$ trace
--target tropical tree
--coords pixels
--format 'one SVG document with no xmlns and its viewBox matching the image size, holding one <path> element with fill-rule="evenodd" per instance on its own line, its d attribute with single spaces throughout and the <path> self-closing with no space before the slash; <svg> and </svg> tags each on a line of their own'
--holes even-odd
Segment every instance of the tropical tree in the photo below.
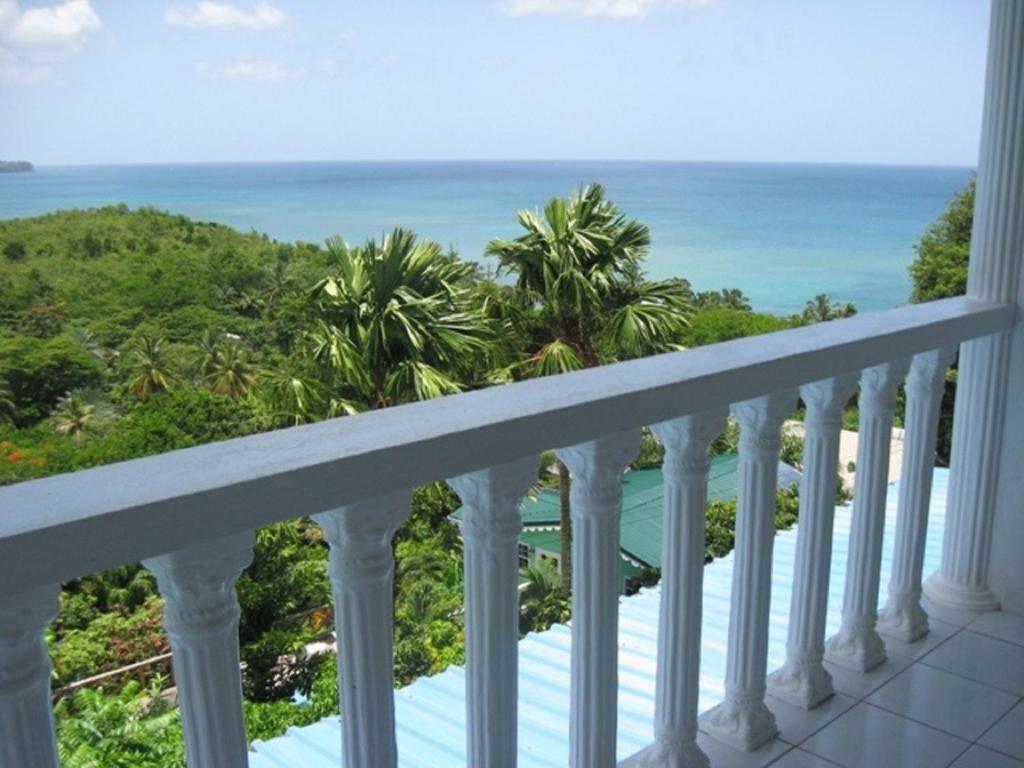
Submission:
<svg viewBox="0 0 1024 768">
<path fill-rule="evenodd" d="M 938 219 L 929 226 L 916 247 L 917 257 L 909 269 L 913 285 L 910 300 L 915 303 L 930 301 L 966 294 L 970 244 L 972 235 L 976 180 L 972 179 L 959 191 Z M 958 366 L 947 373 L 938 429 L 938 458 L 944 463 L 949 461 L 951 453 L 952 427 Z"/>
<path fill-rule="evenodd" d="M 750 312 L 752 308 L 749 298 L 739 289 L 727 288 L 718 291 L 706 291 L 698 293 L 695 298 L 695 303 L 699 309 L 728 309 L 746 312 Z"/>
<path fill-rule="evenodd" d="M 229 341 L 220 344 L 204 362 L 204 380 L 211 391 L 217 394 L 222 394 L 237 400 L 246 396 L 254 384 L 256 377 L 256 371 L 247 350 L 238 341 Z"/>
<path fill-rule="evenodd" d="M 498 258 L 499 272 L 515 275 L 514 310 L 509 317 L 525 347 L 525 354 L 512 367 L 514 376 L 525 377 L 551 375 L 677 348 L 692 309 L 690 285 L 682 280 L 646 281 L 640 265 L 649 253 L 650 233 L 646 225 L 625 216 L 606 196 L 601 185 L 589 185 L 567 199 L 553 198 L 540 213 L 523 209 L 517 216 L 525 234 L 513 240 L 492 240 L 486 252 Z M 559 461 L 561 496 L 561 562 L 563 586 L 567 591 L 571 582 L 571 527 L 568 469 Z"/>
<path fill-rule="evenodd" d="M 965 187 L 959 191 L 940 217 L 929 226 L 916 247 L 917 257 L 909 269 L 913 284 L 911 299 L 915 303 L 962 295 L 966 294 L 967 276 L 975 197 L 975 180 L 971 179 Z"/>
<path fill-rule="evenodd" d="M 129 385 L 130 390 L 140 398 L 145 399 L 156 393 L 169 391 L 177 381 L 176 368 L 167 350 L 165 339 L 142 335 L 130 350 L 130 364 L 133 375 Z"/>
<path fill-rule="evenodd" d="M 14 423 L 17 412 L 12 393 L 5 379 L 0 378 L 0 424 L 9 423 Z"/>
<path fill-rule="evenodd" d="M 808 301 L 802 314 L 802 319 L 807 322 L 812 323 L 824 322 L 854 316 L 857 311 L 856 306 L 851 303 L 842 304 L 833 301 L 829 294 L 818 294 L 812 300 Z"/>
<path fill-rule="evenodd" d="M 272 420 L 285 422 L 292 425 L 298 425 L 315 421 L 320 414 L 322 406 L 322 388 L 320 382 L 315 378 L 302 373 L 275 367 L 265 371 L 261 376 L 261 385 L 262 401 L 268 406 Z"/>
<path fill-rule="evenodd" d="M 337 273 L 318 282 L 310 295 L 316 327 L 311 336 L 312 356 L 325 374 L 331 413 L 347 413 L 455 393 L 479 376 L 479 362 L 488 354 L 488 342 L 494 337 L 492 326 L 479 307 L 471 305 L 469 289 L 476 275 L 474 267 L 443 251 L 437 242 L 417 240 L 415 233 L 398 228 L 378 242 L 370 238 L 363 247 L 351 247 L 338 237 L 328 239 L 326 246 L 331 263 L 337 265 Z"/>
<path fill-rule="evenodd" d="M 571 601 L 568 591 L 562 588 L 560 576 L 557 569 L 547 560 L 539 560 L 536 564 L 525 567 L 521 572 L 525 583 L 520 592 L 520 633 L 546 630 L 553 624 L 568 621 L 571 613 Z"/>
<path fill-rule="evenodd" d="M 86 402 L 83 398 L 70 394 L 60 399 L 51 419 L 56 433 L 62 436 L 72 437 L 76 442 L 80 441 L 86 429 L 90 427 L 95 417 L 96 405 Z"/>
</svg>

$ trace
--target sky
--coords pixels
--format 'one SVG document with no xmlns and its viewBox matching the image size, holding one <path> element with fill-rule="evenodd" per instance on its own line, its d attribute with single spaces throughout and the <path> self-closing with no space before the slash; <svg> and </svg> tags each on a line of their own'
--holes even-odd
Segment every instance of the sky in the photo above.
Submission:
<svg viewBox="0 0 1024 768">
<path fill-rule="evenodd" d="M 42 165 L 238 161 L 452 159 L 621 159 L 975 165 L 980 125 L 988 15 L 984 0 L 452 0 L 0 0 L 0 159 L 26 159 Z"/>
</svg>

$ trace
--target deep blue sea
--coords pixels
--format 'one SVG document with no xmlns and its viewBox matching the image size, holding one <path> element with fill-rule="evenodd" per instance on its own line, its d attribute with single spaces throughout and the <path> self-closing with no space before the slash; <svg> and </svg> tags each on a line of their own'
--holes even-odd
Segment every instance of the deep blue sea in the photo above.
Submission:
<svg viewBox="0 0 1024 768">
<path fill-rule="evenodd" d="M 969 168 L 765 164 L 636 162 L 343 162 L 331 163 L 225 164 L 41 167 L 34 173 L 0 174 L 0 219 L 123 202 L 133 206 L 148 205 L 267 234 L 277 239 L 319 241 L 335 233 L 354 243 L 400 225 L 456 248 L 464 257 L 480 260 L 488 239 L 517 235 L 516 209 L 538 206 L 587 182 L 601 182 L 624 211 L 651 226 L 653 245 L 647 271 L 654 277 L 683 276 L 700 289 L 739 287 L 749 295 L 757 309 L 776 312 L 797 312 L 812 295 L 829 292 L 837 300 L 855 302 L 862 311 L 889 308 L 906 303 L 910 287 L 907 270 L 921 233 L 969 178 Z"/>
</svg>

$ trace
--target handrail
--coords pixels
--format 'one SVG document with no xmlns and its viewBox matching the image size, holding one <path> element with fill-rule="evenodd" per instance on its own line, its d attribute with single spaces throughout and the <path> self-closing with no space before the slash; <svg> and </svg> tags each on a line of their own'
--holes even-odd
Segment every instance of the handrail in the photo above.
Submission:
<svg viewBox="0 0 1024 768">
<path fill-rule="evenodd" d="M 167 453 L 0 488 L 0 585 L 9 595 L 189 546 L 200 541 L 330 509 L 394 489 L 418 485 L 604 435 L 768 393 L 1008 329 L 1015 319 L 1015 306 L 954 298 L 667 354 L 541 379 L 526 381 Z"/>
</svg>

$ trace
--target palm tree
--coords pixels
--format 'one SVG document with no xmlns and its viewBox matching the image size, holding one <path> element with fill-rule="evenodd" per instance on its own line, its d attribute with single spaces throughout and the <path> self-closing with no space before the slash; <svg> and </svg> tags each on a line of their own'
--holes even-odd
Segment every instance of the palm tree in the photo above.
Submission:
<svg viewBox="0 0 1024 768">
<path fill-rule="evenodd" d="M 141 336 L 131 350 L 130 363 L 134 375 L 129 385 L 133 393 L 144 400 L 154 393 L 170 391 L 177 379 L 175 367 L 166 349 L 165 339 L 146 336 Z"/>
<path fill-rule="evenodd" d="M 250 390 L 256 378 L 256 373 L 248 354 L 239 342 L 231 341 L 220 344 L 204 362 L 203 374 L 205 381 L 212 392 L 230 397 L 236 400 L 243 398 Z"/>
<path fill-rule="evenodd" d="M 59 435 L 73 438 L 76 442 L 80 442 L 84 434 L 113 413 L 111 406 L 104 399 L 102 393 L 95 390 L 75 390 L 60 398 L 51 419 L 55 432 Z"/>
<path fill-rule="evenodd" d="M 526 356 L 515 367 L 517 375 L 525 377 L 551 375 L 677 348 L 690 311 L 692 295 L 687 283 L 681 280 L 647 281 L 640 268 L 649 251 L 650 235 L 647 226 L 626 217 L 606 197 L 602 186 L 591 184 L 567 199 L 553 198 L 541 214 L 526 210 L 518 212 L 519 223 L 527 233 L 513 240 L 493 240 L 486 251 L 499 260 L 499 272 L 516 275 L 515 310 L 510 319 L 526 345 Z M 571 585 L 571 527 L 568 468 L 558 462 L 561 490 L 561 561 L 563 589 Z"/>
<path fill-rule="evenodd" d="M 569 594 L 562 587 L 558 570 L 547 560 L 539 560 L 536 564 L 523 568 L 521 572 L 525 582 L 520 592 L 520 633 L 524 634 L 529 631 L 543 631 L 553 624 L 568 621 L 571 611 Z"/>
<path fill-rule="evenodd" d="M 486 355 L 488 342 L 493 336 L 490 321 L 469 300 L 469 290 L 476 268 L 443 251 L 435 241 L 418 241 L 411 231 L 396 229 L 379 243 L 371 239 L 364 246 L 352 248 L 338 237 L 327 240 L 327 251 L 339 272 L 316 283 L 311 298 L 317 329 L 311 334 L 312 356 L 330 381 L 330 412 L 345 413 L 435 397 L 459 391 L 478 374 L 476 361 Z"/>
<path fill-rule="evenodd" d="M 6 380 L 0 377 L 0 424 L 9 423 L 13 424 L 16 418 L 17 410 L 14 401 L 13 395 Z"/>
<path fill-rule="evenodd" d="M 320 385 L 316 379 L 300 373 L 275 368 L 266 371 L 261 375 L 263 399 L 268 404 L 273 420 L 283 419 L 294 426 L 314 421 L 321 409 L 322 401 L 322 393 Z"/>
<path fill-rule="evenodd" d="M 841 304 L 837 302 L 833 302 L 831 296 L 827 294 L 818 294 L 812 300 L 808 301 L 802 316 L 804 320 L 810 323 L 824 322 L 854 316 L 857 311 L 856 306 L 851 303 Z"/>
</svg>

